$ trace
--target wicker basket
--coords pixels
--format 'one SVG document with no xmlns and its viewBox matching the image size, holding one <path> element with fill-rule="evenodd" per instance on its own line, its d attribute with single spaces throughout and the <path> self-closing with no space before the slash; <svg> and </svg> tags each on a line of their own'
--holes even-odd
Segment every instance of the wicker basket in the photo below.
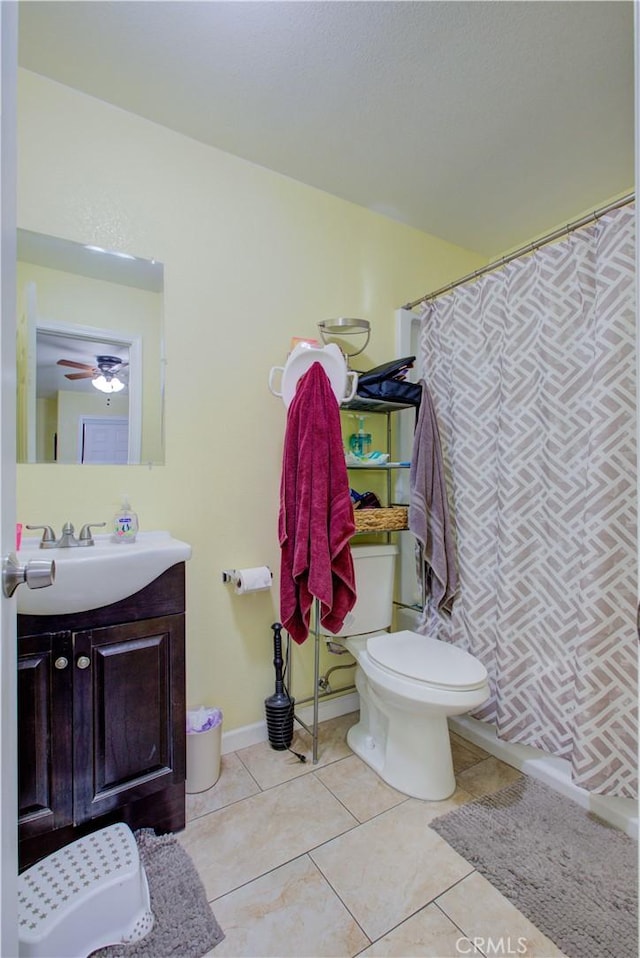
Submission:
<svg viewBox="0 0 640 958">
<path fill-rule="evenodd" d="M 357 509 L 353 512 L 357 532 L 382 532 L 408 529 L 408 507 L 389 507 L 391 508 Z"/>
</svg>

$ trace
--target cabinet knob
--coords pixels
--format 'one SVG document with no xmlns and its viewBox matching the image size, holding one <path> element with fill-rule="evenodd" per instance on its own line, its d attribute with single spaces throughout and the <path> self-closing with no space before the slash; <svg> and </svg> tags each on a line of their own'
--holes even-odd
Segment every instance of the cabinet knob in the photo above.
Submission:
<svg viewBox="0 0 640 958">
<path fill-rule="evenodd" d="M 88 668 L 90 666 L 91 662 L 90 658 L 86 656 L 82 655 L 78 657 L 76 664 L 78 668 L 83 670 Z"/>
<path fill-rule="evenodd" d="M 56 669 L 61 670 L 65 669 L 69 665 L 68 660 L 65 656 L 61 656 L 55 659 L 54 665 Z"/>
</svg>

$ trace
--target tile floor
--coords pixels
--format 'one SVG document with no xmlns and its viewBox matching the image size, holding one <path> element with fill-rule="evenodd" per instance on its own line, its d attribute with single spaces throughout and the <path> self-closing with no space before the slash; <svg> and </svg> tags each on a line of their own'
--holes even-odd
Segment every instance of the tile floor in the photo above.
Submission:
<svg viewBox="0 0 640 958">
<path fill-rule="evenodd" d="M 378 956 L 446 958 L 487 954 L 517 955 L 526 958 L 555 958 L 564 954 L 427 825 L 434 818 L 464 802 L 495 791 L 517 779 L 521 773 L 452 733 L 457 790 L 449 800 L 432 804 L 409 798 L 388 786 L 349 749 L 344 738 L 357 712 L 320 724 L 318 764 L 311 763 L 311 737 L 298 728 L 291 747 L 309 757 L 305 765 L 289 752 L 276 752 L 266 742 L 223 756 L 220 779 L 208 792 L 187 796 L 188 826 L 179 839 L 196 864 L 215 915 L 227 937 L 210 954 L 216 958 L 286 958 L 344 958 Z M 485 950 L 476 950 L 473 940 L 491 939 Z"/>
</svg>

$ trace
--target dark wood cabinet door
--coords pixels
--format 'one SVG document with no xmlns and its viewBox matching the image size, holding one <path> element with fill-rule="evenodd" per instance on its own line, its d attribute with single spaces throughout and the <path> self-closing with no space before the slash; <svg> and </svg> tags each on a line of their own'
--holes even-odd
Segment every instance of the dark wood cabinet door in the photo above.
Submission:
<svg viewBox="0 0 640 958">
<path fill-rule="evenodd" d="M 185 770 L 184 625 L 184 616 L 172 615 L 75 633 L 73 637 L 74 783 L 74 814 L 76 824 L 93 819 L 129 802 L 144 798 L 184 780 Z"/>
<path fill-rule="evenodd" d="M 18 648 L 18 747 L 19 769 L 19 818 L 21 839 L 36 836 L 71 823 L 73 818 L 72 759 L 72 710 L 71 701 L 72 668 L 71 635 L 67 633 L 50 633 L 21 637 Z"/>
<path fill-rule="evenodd" d="M 25 868 L 90 831 L 123 820 L 133 829 L 151 827 L 161 832 L 178 831 L 185 827 L 185 668 L 184 657 L 185 567 L 179 562 L 140 591 L 116 603 L 89 611 L 55 616 L 17 615 L 19 671 L 18 716 L 20 809 L 19 846 L 20 869 Z"/>
</svg>

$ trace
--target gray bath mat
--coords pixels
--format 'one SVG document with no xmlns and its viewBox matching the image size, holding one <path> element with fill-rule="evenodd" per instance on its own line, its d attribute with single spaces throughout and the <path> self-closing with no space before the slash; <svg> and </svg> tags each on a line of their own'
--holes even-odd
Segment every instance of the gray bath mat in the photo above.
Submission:
<svg viewBox="0 0 640 958">
<path fill-rule="evenodd" d="M 152 911 L 155 919 L 152 931 L 142 939 L 129 945 L 112 945 L 93 952 L 91 958 L 191 958 L 201 958 L 225 937 L 207 901 L 204 887 L 190 857 L 173 835 L 156 836 L 151 829 L 143 829 L 135 833 L 141 860 L 144 866 L 149 886 Z"/>
<path fill-rule="evenodd" d="M 433 821 L 430 826 L 484 876 L 570 958 L 625 958 L 638 955 L 637 919 L 638 847 L 627 835 L 605 824 L 578 805 L 542 783 L 525 776 L 520 780 L 492 795 L 473 801 Z"/>
</svg>

